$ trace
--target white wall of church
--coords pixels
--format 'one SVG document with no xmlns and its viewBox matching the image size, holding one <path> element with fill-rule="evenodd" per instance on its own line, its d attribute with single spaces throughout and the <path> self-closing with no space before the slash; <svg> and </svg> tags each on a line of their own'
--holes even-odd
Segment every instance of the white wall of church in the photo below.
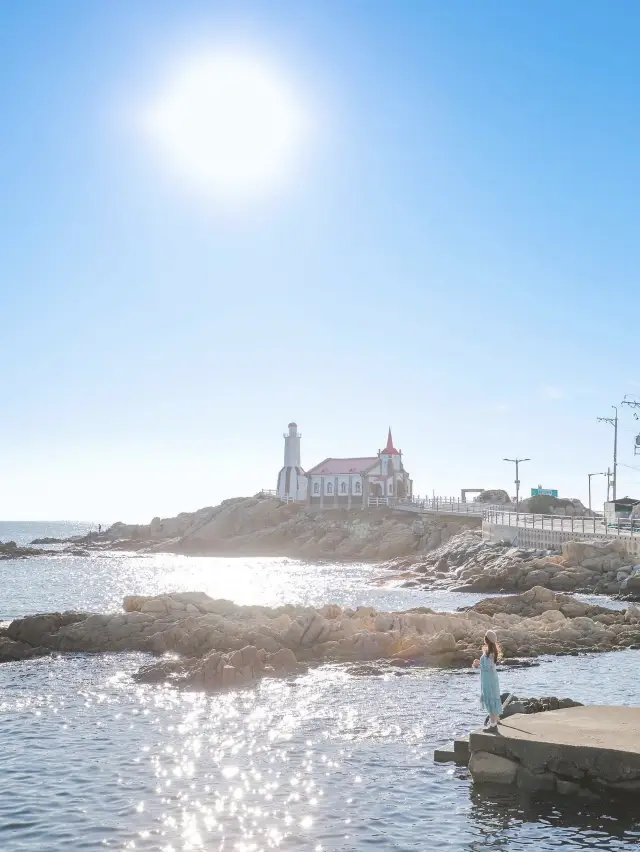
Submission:
<svg viewBox="0 0 640 852">
<path fill-rule="evenodd" d="M 349 493 L 354 497 L 362 495 L 362 479 L 360 475 L 311 475 L 310 478 L 311 497 L 317 497 L 323 496 L 332 498 L 336 493 L 339 497 L 348 497 Z"/>
</svg>

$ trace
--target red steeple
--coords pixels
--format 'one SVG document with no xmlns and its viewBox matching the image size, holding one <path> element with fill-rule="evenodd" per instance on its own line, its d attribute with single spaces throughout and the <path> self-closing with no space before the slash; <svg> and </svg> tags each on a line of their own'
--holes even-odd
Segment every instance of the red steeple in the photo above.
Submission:
<svg viewBox="0 0 640 852">
<path fill-rule="evenodd" d="M 392 454 L 390 455 L 399 454 L 397 449 L 394 448 L 391 430 L 389 427 L 387 444 L 383 452 L 385 454 Z"/>
</svg>

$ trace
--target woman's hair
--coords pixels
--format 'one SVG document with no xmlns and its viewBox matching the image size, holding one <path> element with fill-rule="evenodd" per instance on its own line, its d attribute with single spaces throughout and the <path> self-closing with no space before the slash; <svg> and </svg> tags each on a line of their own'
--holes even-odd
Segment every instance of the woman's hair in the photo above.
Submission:
<svg viewBox="0 0 640 852">
<path fill-rule="evenodd" d="M 493 656 L 495 665 L 502 657 L 502 651 L 500 646 L 498 642 L 492 642 L 485 634 L 484 641 L 486 650 L 488 656 Z"/>
</svg>

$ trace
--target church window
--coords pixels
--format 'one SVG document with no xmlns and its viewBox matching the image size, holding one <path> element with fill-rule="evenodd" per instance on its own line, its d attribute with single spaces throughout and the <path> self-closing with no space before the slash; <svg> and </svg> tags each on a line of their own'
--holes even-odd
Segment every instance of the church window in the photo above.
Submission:
<svg viewBox="0 0 640 852">
<path fill-rule="evenodd" d="M 390 483 L 388 487 L 389 493 L 392 494 L 393 492 L 393 483 Z"/>
<path fill-rule="evenodd" d="M 318 482 L 315 482 L 313 488 L 314 494 L 319 494 L 320 488 L 320 486 Z"/>
<path fill-rule="evenodd" d="M 360 493 L 361 491 L 361 484 L 360 482 L 356 482 L 355 485 L 355 489 L 356 493 Z"/>
<path fill-rule="evenodd" d="M 347 491 L 347 486 L 345 482 L 342 482 L 341 485 L 341 493 L 346 493 Z"/>
<path fill-rule="evenodd" d="M 328 484 L 327 482 L 327 493 L 331 494 L 332 492 L 333 494 L 333 485 L 330 481 Z"/>
</svg>

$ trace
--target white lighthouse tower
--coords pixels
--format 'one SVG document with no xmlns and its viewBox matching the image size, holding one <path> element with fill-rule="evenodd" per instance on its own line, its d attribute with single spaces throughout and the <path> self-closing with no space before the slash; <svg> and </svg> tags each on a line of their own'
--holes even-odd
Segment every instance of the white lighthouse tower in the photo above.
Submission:
<svg viewBox="0 0 640 852">
<path fill-rule="evenodd" d="M 291 500 L 305 501 L 307 496 L 307 479 L 300 462 L 300 444 L 301 436 L 298 432 L 296 423 L 292 422 L 288 424 L 288 433 L 284 434 L 285 443 L 284 458 L 284 465 L 278 476 L 277 489 L 278 497 L 283 500 L 287 498 Z"/>
</svg>

